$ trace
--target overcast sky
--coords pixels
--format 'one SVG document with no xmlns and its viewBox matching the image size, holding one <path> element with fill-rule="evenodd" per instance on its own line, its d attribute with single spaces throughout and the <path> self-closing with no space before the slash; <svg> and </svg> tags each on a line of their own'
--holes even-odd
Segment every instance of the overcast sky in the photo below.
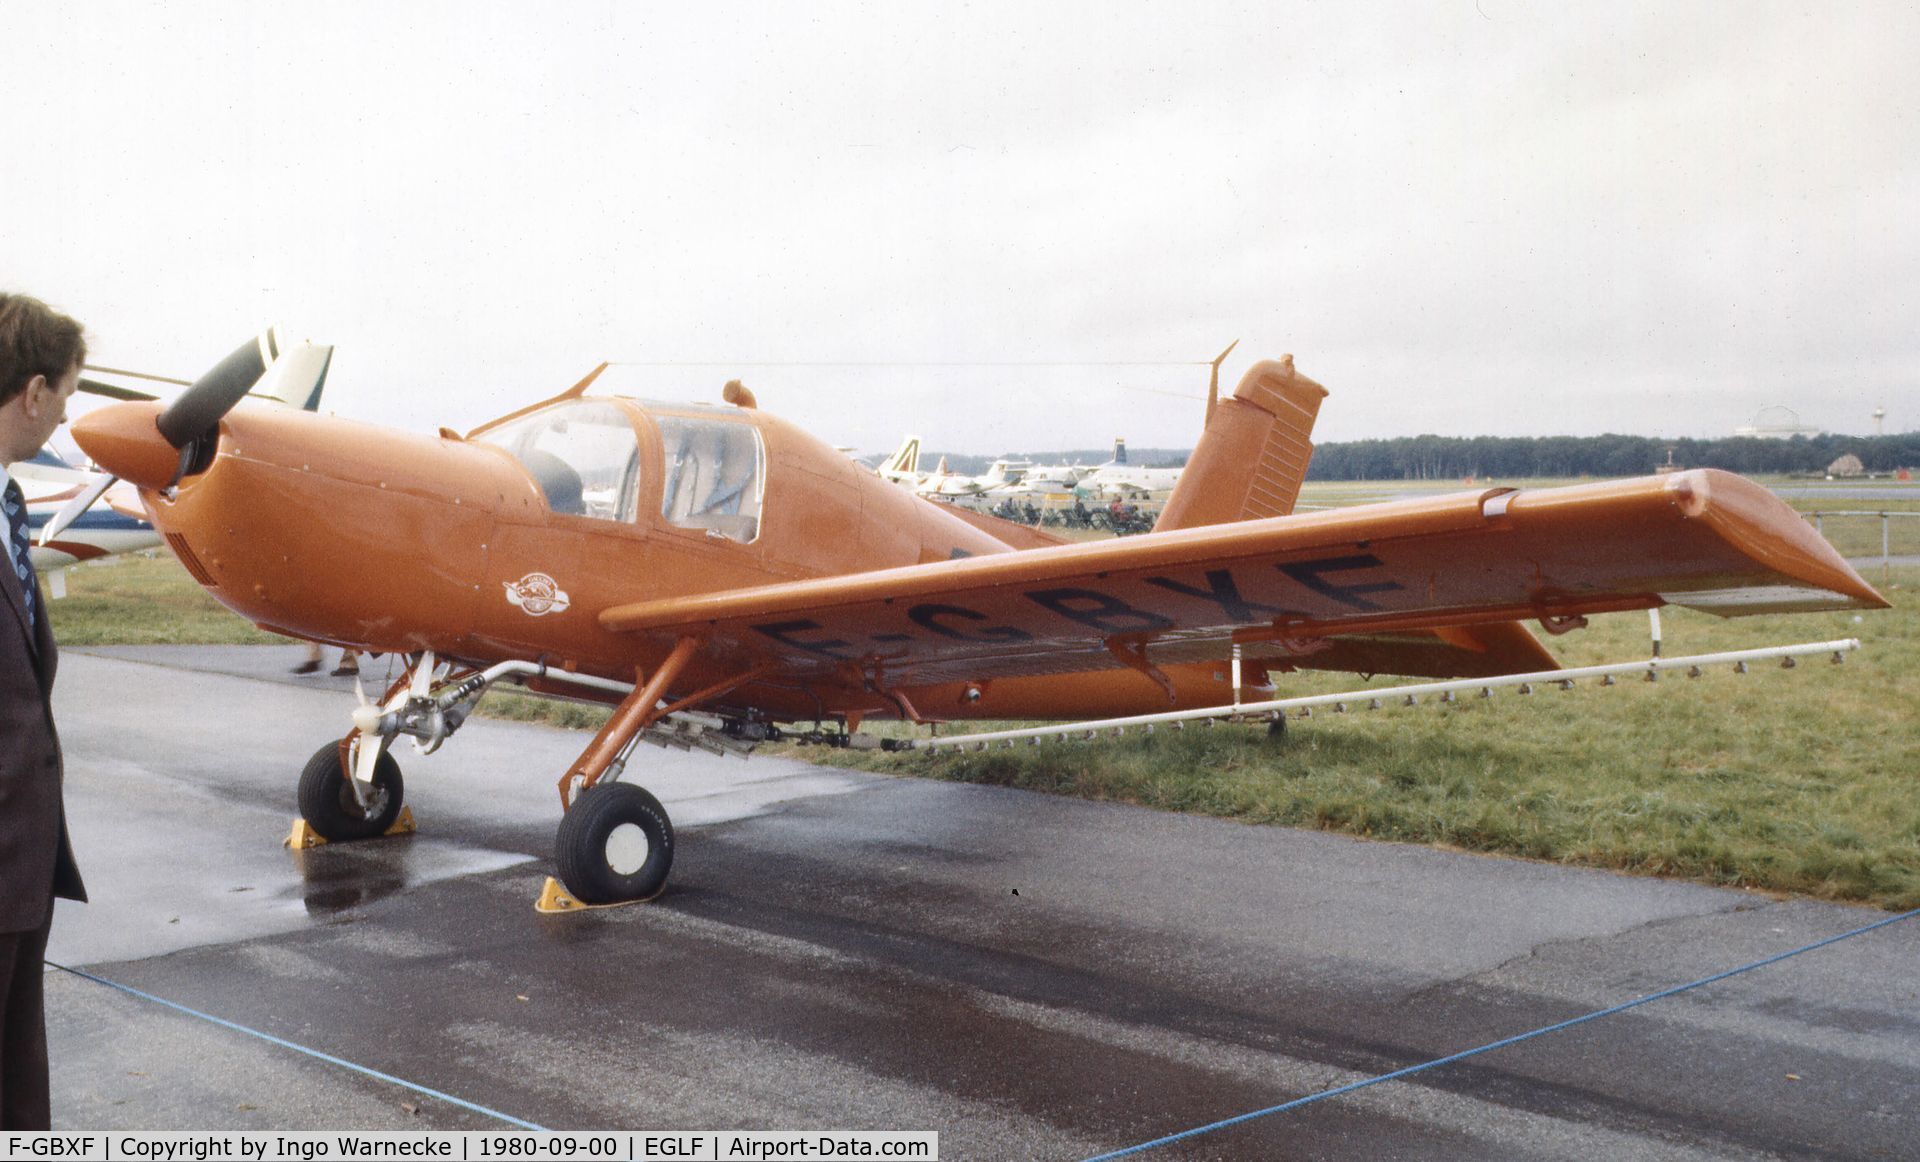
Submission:
<svg viewBox="0 0 1920 1162">
<path fill-rule="evenodd" d="M 1437 433 L 1723 435 L 1776 404 L 1829 431 L 1920 429 L 1920 16 L 1913 4 L 1518 4 L 1505 0 L 1393 4 L 613 4 L 89 3 L 0 8 L 8 61 L 0 76 L 0 286 L 45 297 L 89 325 L 95 361 L 192 377 L 269 321 L 337 347 L 328 409 L 418 429 L 468 426 L 568 386 L 600 360 L 624 361 L 616 385 L 636 394 L 713 400 L 728 377 L 831 442 L 881 452 L 914 430 L 935 446 L 979 453 L 1100 445 L 1187 446 L 1197 436 L 1207 360 L 1237 337 L 1225 388 L 1255 359 L 1286 353 L 1330 389 L 1320 439 Z"/>
</svg>

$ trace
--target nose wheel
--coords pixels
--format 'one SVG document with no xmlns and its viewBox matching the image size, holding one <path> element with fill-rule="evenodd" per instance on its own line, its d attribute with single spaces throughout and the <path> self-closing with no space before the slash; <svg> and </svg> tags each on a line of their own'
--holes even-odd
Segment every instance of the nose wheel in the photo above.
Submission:
<svg viewBox="0 0 1920 1162">
<path fill-rule="evenodd" d="M 556 835 L 556 869 L 562 883 L 570 893 L 584 903 L 595 904 L 650 900 L 660 894 L 666 883 L 674 855 L 673 828 L 665 810 L 654 796 L 638 786 L 622 783 L 600 783 L 581 791 L 563 817 Z"/>
<path fill-rule="evenodd" d="M 381 754 L 374 766 L 371 784 L 357 789 L 346 767 L 346 748 L 338 741 L 324 744 L 305 765 L 298 786 L 299 811 L 313 831 L 326 840 L 335 842 L 371 838 L 383 834 L 394 824 L 403 806 L 404 786 L 398 765 L 389 752 Z"/>
</svg>

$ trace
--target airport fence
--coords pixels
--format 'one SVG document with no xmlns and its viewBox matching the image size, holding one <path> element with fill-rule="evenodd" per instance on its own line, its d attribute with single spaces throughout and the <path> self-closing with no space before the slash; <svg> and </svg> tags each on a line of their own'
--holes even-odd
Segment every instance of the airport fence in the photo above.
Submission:
<svg viewBox="0 0 1920 1162">
<path fill-rule="evenodd" d="M 1822 510 L 1801 514 L 1845 556 L 1855 561 L 1879 559 L 1884 572 L 1890 570 L 1896 558 L 1920 555 L 1920 524 L 1912 523 L 1920 518 L 1920 512 L 1889 510 Z"/>
</svg>

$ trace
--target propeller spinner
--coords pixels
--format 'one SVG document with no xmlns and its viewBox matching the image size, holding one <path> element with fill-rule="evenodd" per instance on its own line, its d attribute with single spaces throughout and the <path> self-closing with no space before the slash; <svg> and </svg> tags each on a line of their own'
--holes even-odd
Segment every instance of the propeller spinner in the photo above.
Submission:
<svg viewBox="0 0 1920 1162">
<path fill-rule="evenodd" d="M 98 409 L 73 422 L 72 436 L 93 461 L 109 473 L 51 518 L 41 536 L 45 544 L 77 519 L 118 478 L 146 488 L 168 489 L 185 476 L 205 469 L 217 446 L 219 421 L 251 390 L 279 354 L 280 343 L 276 329 L 270 329 L 234 350 L 165 407 L 149 400 L 124 402 Z"/>
</svg>

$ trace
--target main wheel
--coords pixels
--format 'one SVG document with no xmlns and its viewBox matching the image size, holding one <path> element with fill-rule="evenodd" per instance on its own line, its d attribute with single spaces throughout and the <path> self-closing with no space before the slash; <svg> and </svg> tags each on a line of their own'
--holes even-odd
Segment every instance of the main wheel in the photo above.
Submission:
<svg viewBox="0 0 1920 1162">
<path fill-rule="evenodd" d="M 376 764 L 365 807 L 356 796 L 351 778 L 342 771 L 338 742 L 329 742 L 316 751 L 301 773 L 298 790 L 300 814 L 317 833 L 331 842 L 370 838 L 383 834 L 397 819 L 403 803 L 404 787 L 398 764 L 389 753 L 383 753 Z"/>
<path fill-rule="evenodd" d="M 556 864 L 560 879 L 568 891 L 585 903 L 593 904 L 654 899 L 663 889 L 674 857 L 673 830 L 666 811 L 652 795 L 640 787 L 621 783 L 598 784 L 581 793 L 561 820 L 556 839 Z"/>
</svg>

